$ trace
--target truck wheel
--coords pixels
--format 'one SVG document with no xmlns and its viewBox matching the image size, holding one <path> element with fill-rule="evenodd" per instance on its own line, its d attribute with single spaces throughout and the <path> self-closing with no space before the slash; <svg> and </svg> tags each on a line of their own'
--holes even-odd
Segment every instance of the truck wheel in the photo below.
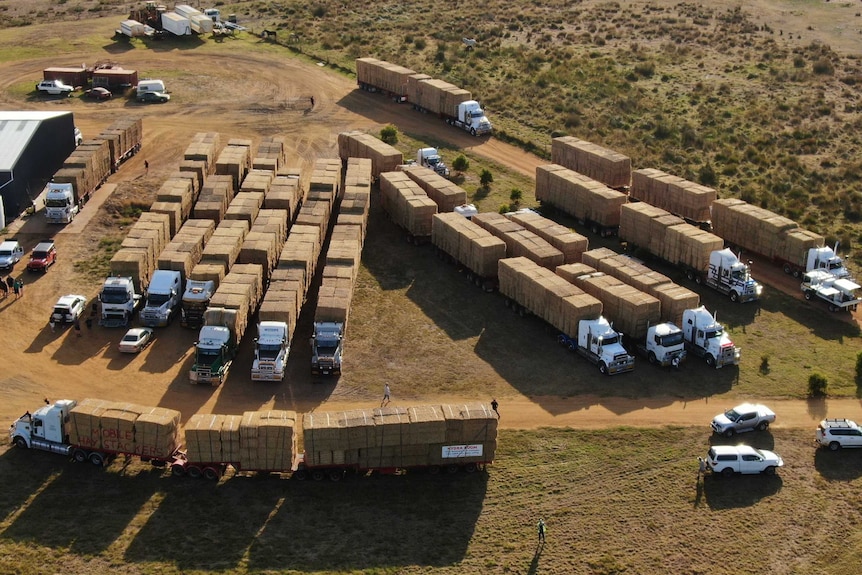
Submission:
<svg viewBox="0 0 862 575">
<path fill-rule="evenodd" d="M 476 132 L 475 128 L 471 128 L 470 132 L 472 136 L 476 136 Z"/>
<path fill-rule="evenodd" d="M 729 295 L 730 301 L 734 303 L 738 302 L 739 300 L 739 295 L 736 291 L 731 291 Z"/>
<path fill-rule="evenodd" d="M 708 367 L 715 367 L 716 363 L 715 359 L 711 354 L 707 354 L 705 358 L 705 361 Z"/>
<path fill-rule="evenodd" d="M 340 482 L 343 477 L 343 472 L 340 470 L 333 469 L 328 474 L 330 481 L 335 482 Z"/>
<path fill-rule="evenodd" d="M 72 456 L 75 461 L 79 463 L 84 463 L 88 460 L 88 456 L 86 451 L 77 447 L 73 452 Z"/>
<path fill-rule="evenodd" d="M 760 431 L 765 431 L 769 428 L 769 423 L 765 421 L 764 421 L 759 424 L 758 423 L 757 429 Z"/>
<path fill-rule="evenodd" d="M 830 442 L 828 446 L 831 451 L 836 451 L 840 450 L 841 446 L 839 442 L 833 441 L 834 442 Z"/>
<path fill-rule="evenodd" d="M 840 308 L 839 307 L 832 304 L 830 304 L 829 307 L 829 311 L 834 313 L 835 312 L 839 311 Z"/>
<path fill-rule="evenodd" d="M 311 471 L 311 478 L 315 481 L 321 481 L 324 479 L 325 475 L 323 471 L 318 469 Z"/>
<path fill-rule="evenodd" d="M 602 361 L 599 365 L 599 371 L 604 375 L 608 375 L 608 369 L 607 365 L 603 362 Z"/>
<path fill-rule="evenodd" d="M 476 463 L 469 463 L 464 466 L 464 468 L 465 472 L 469 473 L 473 473 L 477 471 L 478 467 L 477 467 Z"/>
<path fill-rule="evenodd" d="M 454 474 L 458 472 L 459 470 L 459 466 L 455 464 L 451 464 L 445 467 L 445 469 L 448 474 Z"/>
<path fill-rule="evenodd" d="M 735 433 L 735 430 L 731 428 L 729 429 L 728 429 L 723 433 L 724 437 L 729 438 L 733 437 Z"/>
<path fill-rule="evenodd" d="M 657 363 L 657 359 L 654 352 L 650 351 L 648 355 L 648 359 L 649 363 L 654 365 Z"/>
<path fill-rule="evenodd" d="M 219 471 L 212 467 L 208 467 L 203 470 L 203 477 L 208 480 L 212 481 L 216 481 L 219 479 L 220 475 Z"/>
<path fill-rule="evenodd" d="M 690 269 L 686 271 L 686 278 L 690 281 L 694 281 L 695 277 L 694 271 Z"/>
<path fill-rule="evenodd" d="M 730 477 L 734 475 L 734 472 L 732 468 L 728 467 L 729 468 L 724 468 L 721 473 L 723 477 Z"/>
<path fill-rule="evenodd" d="M 560 333 L 557 337 L 557 342 L 561 345 L 565 346 L 567 343 L 567 339 L 565 335 L 561 334 Z"/>
<path fill-rule="evenodd" d="M 805 299 L 810 301 L 811 300 L 813 296 L 813 292 L 809 290 L 810 291 L 806 291 L 804 294 Z"/>
<path fill-rule="evenodd" d="M 305 469 L 300 469 L 293 473 L 292 478 L 293 478 L 299 481 L 303 481 L 307 479 L 307 473 Z"/>
<path fill-rule="evenodd" d="M 17 436 L 14 441 L 15 446 L 22 449 L 26 449 L 28 448 L 26 440 L 22 437 L 21 436 Z"/>
<path fill-rule="evenodd" d="M 428 473 L 431 475 L 436 475 L 440 474 L 440 467 L 435 465 L 433 465 L 428 468 Z"/>
<path fill-rule="evenodd" d="M 763 472 L 767 475 L 775 475 L 776 473 L 776 467 L 774 466 L 768 466 Z"/>
<path fill-rule="evenodd" d="M 103 455 L 97 452 L 94 452 L 89 455 L 89 461 L 94 465 L 100 467 L 104 465 L 104 459 Z"/>
<path fill-rule="evenodd" d="M 182 464 L 175 463 L 171 467 L 171 472 L 172 476 L 177 477 L 182 477 L 186 475 L 186 470 Z"/>
<path fill-rule="evenodd" d="M 194 479 L 198 479 L 203 476 L 203 472 L 199 467 L 195 466 L 189 466 L 187 469 L 188 476 Z"/>
<path fill-rule="evenodd" d="M 793 269 L 791 268 L 790 264 L 786 263 L 783 265 L 783 269 L 784 273 L 789 275 L 793 273 Z"/>
<path fill-rule="evenodd" d="M 568 343 L 568 349 L 573 352 L 576 351 L 577 347 L 575 342 L 570 340 Z"/>
</svg>

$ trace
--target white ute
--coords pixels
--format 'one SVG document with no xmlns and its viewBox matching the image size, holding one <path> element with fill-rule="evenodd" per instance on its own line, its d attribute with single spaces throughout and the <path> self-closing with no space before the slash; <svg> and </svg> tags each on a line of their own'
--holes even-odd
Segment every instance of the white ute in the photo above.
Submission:
<svg viewBox="0 0 862 575">
<path fill-rule="evenodd" d="M 783 459 L 777 454 L 771 451 L 758 449 L 746 445 L 728 446 L 715 445 L 709 449 L 706 460 L 709 470 L 716 474 L 720 474 L 726 477 L 736 474 L 758 474 L 763 473 L 774 476 L 776 469 L 784 465 Z"/>
</svg>

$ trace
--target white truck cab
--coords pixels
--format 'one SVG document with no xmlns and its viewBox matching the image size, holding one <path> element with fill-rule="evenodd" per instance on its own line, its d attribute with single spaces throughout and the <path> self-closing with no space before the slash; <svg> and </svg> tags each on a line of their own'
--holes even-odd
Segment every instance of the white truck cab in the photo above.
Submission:
<svg viewBox="0 0 862 575">
<path fill-rule="evenodd" d="M 167 326 L 180 306 L 182 295 L 182 278 L 179 271 L 165 270 L 155 270 L 147 290 L 146 302 L 140 313 L 140 318 L 143 325 L 150 327 L 158 327 Z"/>
<path fill-rule="evenodd" d="M 646 357 L 651 364 L 658 365 L 665 367 L 669 366 L 676 367 L 686 358 L 687 354 L 682 330 L 673 323 L 666 322 L 649 326 L 644 342 L 640 342 L 635 346 L 639 352 Z"/>
<path fill-rule="evenodd" d="M 594 320 L 583 320 L 579 321 L 577 352 L 599 367 L 599 371 L 607 376 L 634 370 L 634 357 L 626 351 L 621 342 L 621 334 L 615 331 L 606 318 L 600 317 Z"/>
<path fill-rule="evenodd" d="M 288 326 L 286 322 L 270 321 L 263 321 L 258 324 L 258 336 L 255 340 L 255 356 L 252 367 L 251 376 L 252 381 L 283 381 L 286 363 L 290 348 Z"/>
<path fill-rule="evenodd" d="M 450 175 L 450 171 L 443 161 L 437 149 L 432 147 L 426 147 L 418 149 L 416 162 L 420 165 L 429 168 L 439 175 L 448 178 Z"/>
<path fill-rule="evenodd" d="M 492 126 L 479 102 L 473 100 L 469 100 L 458 104 L 456 125 L 468 131 L 475 136 L 489 134 L 492 132 Z"/>
<path fill-rule="evenodd" d="M 687 349 L 696 355 L 705 359 L 707 365 L 719 368 L 728 365 L 739 365 L 741 351 L 733 343 L 729 336 L 725 333 L 724 328 L 704 306 L 683 311 L 683 335 Z"/>
<path fill-rule="evenodd" d="M 73 400 L 59 400 L 53 404 L 47 404 L 37 410 L 32 414 L 28 412 L 17 419 L 10 428 L 10 439 L 18 448 L 33 448 L 68 455 L 71 451 L 68 434 L 66 430 L 70 412 L 78 403 Z"/>
<path fill-rule="evenodd" d="M 834 249 L 829 247 L 810 248 L 807 255 L 806 272 L 817 270 L 825 271 L 837 278 L 845 278 L 850 279 L 851 274 L 846 267 L 843 259 L 837 255 L 838 244 L 836 243 Z"/>
<path fill-rule="evenodd" d="M 76 200 L 73 184 L 69 183 L 60 183 L 50 182 L 46 185 L 45 192 L 45 214 L 47 223 L 71 223 L 80 210 L 80 205 Z"/>
</svg>

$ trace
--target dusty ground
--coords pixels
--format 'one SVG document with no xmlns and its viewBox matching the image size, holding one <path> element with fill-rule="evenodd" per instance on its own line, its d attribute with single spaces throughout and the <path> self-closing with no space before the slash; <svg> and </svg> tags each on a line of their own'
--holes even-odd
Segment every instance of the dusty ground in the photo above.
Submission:
<svg viewBox="0 0 862 575">
<path fill-rule="evenodd" d="M 113 220 L 104 210 L 96 211 L 100 201 L 119 202 L 148 197 L 176 166 L 195 132 L 218 131 L 222 136 L 258 139 L 269 134 L 287 134 L 289 163 L 307 167 L 316 157 L 336 157 L 335 137 L 339 132 L 394 123 L 403 131 L 471 150 L 531 176 L 544 161 L 493 139 L 483 142 L 374 96 L 358 92 L 350 79 L 321 69 L 318 65 L 285 57 L 284 49 L 275 47 L 256 52 L 173 50 L 167 44 L 147 49 L 138 48 L 109 56 L 141 71 L 171 70 L 176 79 L 168 83 L 174 99 L 168 104 L 143 106 L 121 99 L 98 104 L 76 98 L 60 101 L 32 96 L 24 100 L 8 94 L 11 89 L 39 78 L 42 68 L 59 64 L 56 58 L 0 63 L 0 106 L 10 109 L 71 109 L 84 135 L 93 135 L 118 118 L 132 114 L 144 117 L 143 151 L 127 162 L 73 224 L 64 228 L 46 227 L 38 217 L 18 222 L 11 229 L 30 249 L 39 238 L 55 233 L 60 256 L 57 264 L 44 277 L 25 274 L 23 261 L 13 273 L 25 275 L 25 296 L 0 302 L 0 321 L 7 336 L 0 357 L 4 370 L 0 386 L 0 420 L 6 421 L 38 406 L 42 399 L 100 397 L 178 408 L 185 417 L 199 411 L 231 413 L 268 406 L 300 410 L 375 405 L 383 384 L 377 381 L 343 381 L 333 387 L 308 384 L 306 346 L 293 347 L 288 382 L 275 385 L 251 385 L 247 378 L 250 349 L 247 341 L 229 384 L 217 390 L 187 384 L 194 334 L 175 325 L 159 331 L 156 343 L 137 357 L 122 356 L 114 349 L 121 332 L 95 327 L 78 338 L 72 330 L 50 331 L 46 322 L 55 298 L 65 293 L 97 294 L 97 281 L 75 272 L 71 262 L 86 257 L 101 237 L 118 232 Z M 726 405 L 712 405 L 706 399 L 693 404 L 657 401 L 655 409 L 628 400 L 603 398 L 600 407 L 589 398 L 538 398 L 515 392 L 497 375 L 498 383 L 474 392 L 478 400 L 497 394 L 504 414 L 503 426 L 528 428 L 545 425 L 653 425 L 701 423 Z M 781 408 L 781 425 L 808 427 L 828 413 L 862 417 L 859 401 L 832 401 L 816 405 L 787 401 Z M 106 59 L 104 49 L 76 52 L 72 60 L 90 62 Z M 457 399 L 413 395 L 410 399 L 424 401 Z M 260 44 L 257 39 L 247 37 L 224 42 Z M 240 70 L 245 81 L 238 83 L 234 77 Z"/>
</svg>

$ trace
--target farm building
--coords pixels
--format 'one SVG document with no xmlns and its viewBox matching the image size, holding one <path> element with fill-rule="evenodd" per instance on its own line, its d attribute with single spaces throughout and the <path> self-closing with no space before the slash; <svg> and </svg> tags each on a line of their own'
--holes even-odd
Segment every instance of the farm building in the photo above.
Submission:
<svg viewBox="0 0 862 575">
<path fill-rule="evenodd" d="M 0 201 L 0 228 L 22 213 L 40 193 L 45 184 L 60 167 L 76 146 L 72 112 L 0 111 Z"/>
</svg>

